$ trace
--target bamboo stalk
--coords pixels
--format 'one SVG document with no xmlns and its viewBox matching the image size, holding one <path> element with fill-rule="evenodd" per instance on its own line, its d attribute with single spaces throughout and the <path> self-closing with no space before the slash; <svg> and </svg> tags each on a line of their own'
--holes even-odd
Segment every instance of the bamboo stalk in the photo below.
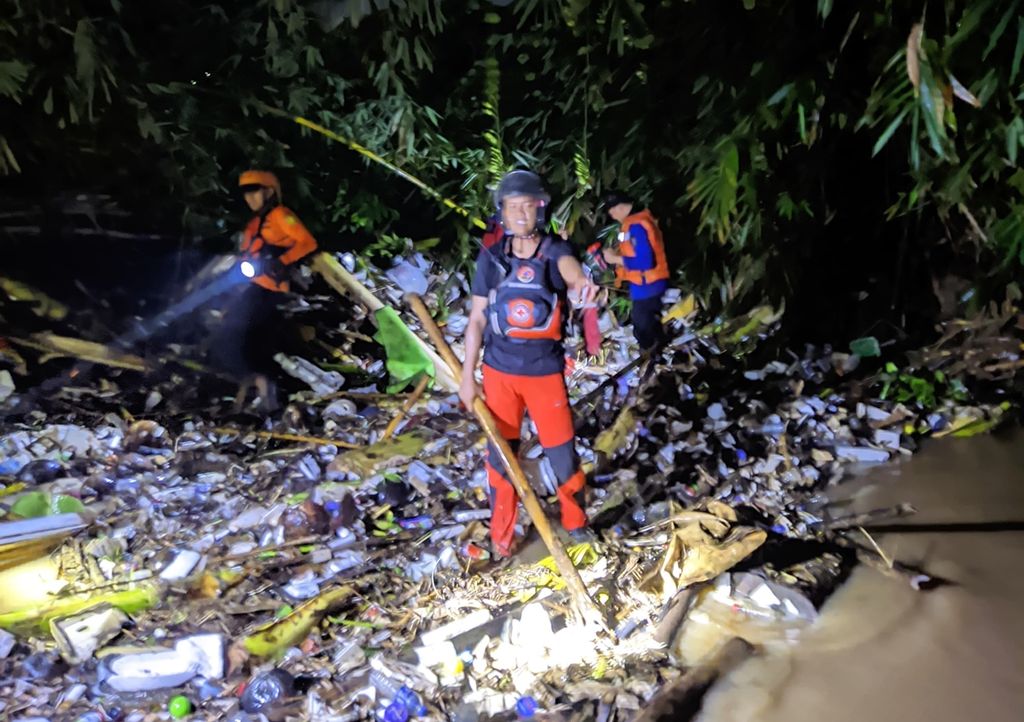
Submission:
<svg viewBox="0 0 1024 722">
<path fill-rule="evenodd" d="M 395 432 L 398 426 L 420 398 L 428 385 L 430 378 L 427 374 L 423 374 L 420 380 L 412 393 L 405 402 L 400 410 L 390 422 L 383 433 L 381 440 L 385 440 L 391 437 Z"/>
<path fill-rule="evenodd" d="M 534 525 L 552 556 L 573 600 L 576 611 L 583 621 L 593 623 L 607 629 L 603 616 L 584 586 L 582 579 L 566 552 L 564 546 L 556 536 L 533 490 L 525 476 L 512 449 L 499 432 L 495 420 L 482 400 L 477 398 L 472 409 L 488 438 L 497 450 L 512 483 Z M 461 364 L 445 340 L 443 335 L 418 294 L 410 293 L 405 298 L 419 319 L 424 329 L 456 380 L 461 383 Z"/>
<path fill-rule="evenodd" d="M 328 284 L 338 292 L 352 297 L 372 314 L 386 306 L 374 294 L 331 255 L 323 251 L 315 256 L 310 267 L 322 276 Z M 457 391 L 458 383 L 448 371 L 444 362 L 428 344 L 414 334 L 414 336 L 424 351 L 433 362 L 435 367 L 435 381 L 443 388 L 451 392 Z"/>
</svg>

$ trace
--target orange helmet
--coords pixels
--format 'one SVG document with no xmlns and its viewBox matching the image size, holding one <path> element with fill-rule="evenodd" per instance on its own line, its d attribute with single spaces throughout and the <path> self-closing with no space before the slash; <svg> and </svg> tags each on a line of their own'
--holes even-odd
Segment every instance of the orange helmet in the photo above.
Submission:
<svg viewBox="0 0 1024 722">
<path fill-rule="evenodd" d="M 240 188 L 250 187 L 254 186 L 270 188 L 274 191 L 279 201 L 281 200 L 281 188 L 279 180 L 273 172 L 258 170 L 246 170 L 240 175 L 238 184 Z"/>
</svg>

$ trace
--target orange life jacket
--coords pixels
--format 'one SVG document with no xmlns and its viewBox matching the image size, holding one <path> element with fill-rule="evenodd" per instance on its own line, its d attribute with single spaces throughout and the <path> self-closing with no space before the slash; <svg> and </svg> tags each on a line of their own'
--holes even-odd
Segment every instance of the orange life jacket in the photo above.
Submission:
<svg viewBox="0 0 1024 722">
<path fill-rule="evenodd" d="M 624 266 L 616 266 L 616 275 L 618 280 L 624 280 L 637 285 L 643 285 L 666 279 L 670 276 L 661 232 L 656 221 L 649 210 L 645 209 L 628 216 L 623 220 L 619 237 L 619 253 L 625 257 L 635 257 L 636 253 L 629 231 L 631 225 L 640 225 L 646 232 L 648 240 L 651 246 L 655 262 L 654 268 L 645 270 L 630 270 Z"/>
<path fill-rule="evenodd" d="M 316 250 L 318 243 L 297 217 L 288 209 L 283 206 L 277 206 L 268 212 L 250 220 L 244 231 L 240 249 L 243 255 L 254 258 L 265 257 L 276 257 L 285 267 L 292 264 Z M 271 291 L 286 292 L 290 289 L 288 279 L 276 280 L 268 275 L 261 274 L 250 281 Z"/>
</svg>

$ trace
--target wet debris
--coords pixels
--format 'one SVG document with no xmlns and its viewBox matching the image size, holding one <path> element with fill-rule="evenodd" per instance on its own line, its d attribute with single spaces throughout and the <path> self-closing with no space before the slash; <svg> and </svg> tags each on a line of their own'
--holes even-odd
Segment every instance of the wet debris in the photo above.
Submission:
<svg viewBox="0 0 1024 722">
<path fill-rule="evenodd" d="M 206 719 L 422 720 L 553 717 L 632 720 L 668 691 L 717 675 L 708 659 L 734 660 L 756 645 L 794 643 L 856 561 L 876 561 L 880 553 L 849 532 L 872 521 L 914 512 L 906 506 L 855 515 L 833 506 L 826 492 L 861 466 L 911 454 L 923 436 L 978 434 L 1009 417 L 1010 398 L 988 383 L 1010 383 L 1019 365 L 1020 329 L 1012 311 L 947 328 L 938 342 L 895 369 L 886 339 L 857 339 L 846 354 L 829 348 L 779 349 L 774 338 L 781 314 L 768 307 L 696 327 L 693 300 L 675 292 L 664 299 L 673 341 L 652 359 L 638 358 L 628 327 L 606 309 L 597 320 L 605 341 L 598 355 L 584 353 L 582 324 L 574 325 L 567 367 L 582 459 L 590 475 L 587 508 L 594 536 L 566 550 L 607 622 L 608 632 L 575 619 L 563 579 L 536 543 L 525 514 L 520 531 L 528 543 L 516 561 L 496 564 L 490 558 L 483 434 L 445 390 L 387 393 L 386 363 L 370 341 L 369 314 L 358 309 L 316 339 L 321 352 L 277 359 L 297 381 L 280 416 L 228 416 L 225 398 L 204 397 L 175 370 L 138 389 L 124 370 L 108 365 L 74 390 L 66 387 L 0 429 L 0 716 L 93 721 L 191 716 Z M 342 257 L 336 265 L 396 309 L 412 287 L 435 309 L 449 344 L 460 354 L 468 300 L 466 278 L 437 272 L 421 255 L 411 255 L 384 272 Z M 538 497 L 554 501 L 534 430 L 526 427 L 520 455 Z M 310 294 L 295 313 L 328 315 L 337 299 Z M 0 375 L 0 404 L 15 405 L 24 386 Z M 928 576 L 888 559 L 886 570 L 926 586 Z"/>
</svg>

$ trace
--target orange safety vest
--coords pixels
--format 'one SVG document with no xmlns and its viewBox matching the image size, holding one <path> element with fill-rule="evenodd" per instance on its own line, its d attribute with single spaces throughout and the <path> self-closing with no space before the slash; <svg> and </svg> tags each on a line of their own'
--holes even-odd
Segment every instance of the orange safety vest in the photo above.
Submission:
<svg viewBox="0 0 1024 722">
<path fill-rule="evenodd" d="M 277 206 L 265 214 L 251 219 L 244 231 L 240 249 L 244 255 L 255 258 L 264 255 L 276 256 L 283 265 L 287 266 L 292 264 L 316 250 L 318 243 L 297 217 L 288 209 L 282 206 Z M 250 281 L 271 291 L 286 292 L 290 289 L 288 279 L 277 281 L 264 273 L 254 278 Z"/>
<path fill-rule="evenodd" d="M 624 266 L 616 266 L 616 275 L 618 280 L 624 280 L 637 285 L 643 285 L 670 278 L 670 274 L 667 263 L 662 235 L 656 221 L 648 209 L 644 209 L 629 216 L 623 220 L 619 237 L 619 253 L 625 257 L 635 257 L 636 253 L 629 232 L 630 227 L 636 224 L 644 228 L 653 252 L 655 263 L 653 268 L 645 270 L 630 270 Z"/>
</svg>

